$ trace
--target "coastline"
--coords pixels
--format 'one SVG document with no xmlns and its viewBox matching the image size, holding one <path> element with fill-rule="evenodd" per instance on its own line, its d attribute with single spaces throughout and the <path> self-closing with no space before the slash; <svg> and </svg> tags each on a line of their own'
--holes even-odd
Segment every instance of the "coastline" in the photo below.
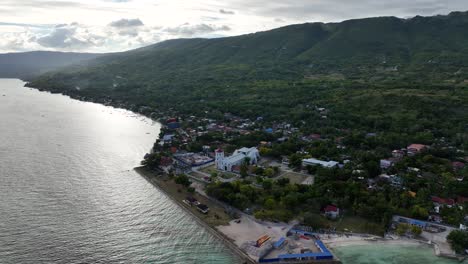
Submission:
<svg viewBox="0 0 468 264">
<path fill-rule="evenodd" d="M 210 224 L 199 216 L 197 212 L 194 213 L 190 208 L 174 195 L 165 190 L 161 183 L 161 179 L 153 172 L 147 170 L 142 167 L 135 167 L 135 171 L 168 197 L 194 218 L 197 223 L 214 236 L 221 240 L 236 256 L 243 261 L 242 263 L 258 263 L 240 249 L 233 239 L 228 236 L 218 229 L 219 225 L 218 226 Z M 460 260 L 452 255 L 441 253 L 438 243 L 428 243 L 423 241 L 412 239 L 385 239 L 377 237 L 372 239 L 366 238 L 357 239 L 355 236 L 354 239 L 346 239 L 342 240 L 332 239 L 323 239 L 323 242 L 332 250 L 337 248 L 349 246 L 362 246 L 375 244 L 390 245 L 417 245 L 432 246 L 435 255 L 440 257 Z M 152 115 L 144 112 L 143 113 L 138 110 L 132 109 L 132 107 L 125 104 L 114 102 L 107 102 L 92 98 L 86 97 L 74 96 L 73 94 L 59 93 L 72 99 L 87 102 L 95 103 L 119 109 L 127 110 L 146 117 L 156 122 L 161 122 Z M 42 92 L 55 93 L 55 92 L 27 86 L 25 84 L 25 87 L 38 90 Z"/>
<path fill-rule="evenodd" d="M 193 217 L 197 224 L 198 224 L 207 230 L 211 234 L 222 241 L 240 260 L 247 264 L 253 264 L 257 262 L 254 260 L 245 253 L 234 243 L 227 237 L 222 233 L 218 231 L 215 227 L 211 226 L 188 208 L 183 202 L 178 200 L 161 186 L 161 182 L 157 177 L 154 172 L 149 171 L 144 168 L 146 167 L 137 167 L 133 169 L 140 175 L 145 178 L 149 182 L 173 201 L 181 208 Z"/>
</svg>

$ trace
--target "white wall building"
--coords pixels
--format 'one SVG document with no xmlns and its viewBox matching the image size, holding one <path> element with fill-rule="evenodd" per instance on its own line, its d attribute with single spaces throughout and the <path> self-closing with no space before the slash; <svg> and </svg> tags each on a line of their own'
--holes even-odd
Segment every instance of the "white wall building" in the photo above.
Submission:
<svg viewBox="0 0 468 264">
<path fill-rule="evenodd" d="M 324 161 L 312 158 L 308 159 L 304 159 L 302 160 L 303 166 L 305 166 L 312 165 L 310 166 L 321 165 L 319 166 L 330 168 L 338 166 L 339 163 L 335 161 Z"/>
<path fill-rule="evenodd" d="M 233 167 L 241 165 L 243 161 L 247 158 L 249 158 L 249 164 L 256 164 L 260 157 L 258 149 L 254 147 L 250 148 L 245 148 L 245 147 L 235 151 L 232 156 L 228 157 L 224 157 L 224 151 L 218 148 L 215 152 L 215 162 L 217 169 L 225 171 L 232 171 Z"/>
</svg>

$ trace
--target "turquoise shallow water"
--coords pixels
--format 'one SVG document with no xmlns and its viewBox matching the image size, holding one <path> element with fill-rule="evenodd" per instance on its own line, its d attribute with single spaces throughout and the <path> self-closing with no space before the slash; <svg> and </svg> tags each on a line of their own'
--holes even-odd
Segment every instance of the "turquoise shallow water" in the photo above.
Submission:
<svg viewBox="0 0 468 264">
<path fill-rule="evenodd" d="M 422 245 L 386 245 L 377 244 L 373 245 L 347 246 L 335 248 L 333 252 L 342 260 L 343 264 L 424 264 L 455 264 L 461 262 L 442 258 L 435 256 L 431 247 Z M 468 263 L 467 261 L 462 263 Z"/>
</svg>

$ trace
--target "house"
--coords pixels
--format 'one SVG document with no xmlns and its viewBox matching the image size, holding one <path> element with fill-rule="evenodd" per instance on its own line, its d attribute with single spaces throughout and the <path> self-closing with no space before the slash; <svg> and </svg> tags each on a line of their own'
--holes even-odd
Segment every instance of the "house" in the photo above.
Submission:
<svg viewBox="0 0 468 264">
<path fill-rule="evenodd" d="M 302 162 L 303 166 L 314 166 L 318 165 L 323 167 L 330 168 L 336 167 L 338 166 L 338 162 L 334 161 L 324 161 L 312 158 L 308 159 L 303 159 Z"/>
<path fill-rule="evenodd" d="M 159 163 L 159 167 L 166 172 L 169 172 L 172 168 L 173 163 L 173 159 L 170 157 L 162 157 Z"/>
<path fill-rule="evenodd" d="M 392 157 L 399 159 L 403 158 L 405 154 L 406 153 L 402 150 L 393 150 L 392 153 Z"/>
<path fill-rule="evenodd" d="M 172 123 L 167 123 L 167 127 L 170 129 L 174 130 L 178 128 L 180 128 L 180 123 L 178 122 L 170 122 Z"/>
<path fill-rule="evenodd" d="M 402 178 L 397 175 L 392 175 L 383 174 L 379 175 L 379 178 L 388 182 L 392 186 L 398 188 L 399 188 L 402 186 L 403 182 Z"/>
<path fill-rule="evenodd" d="M 200 203 L 196 205 L 198 211 L 199 211 L 204 214 L 207 214 L 209 211 L 209 207 L 206 205 Z"/>
<path fill-rule="evenodd" d="M 339 208 L 337 206 L 333 205 L 328 205 L 324 208 L 324 212 L 325 216 L 331 219 L 337 219 L 335 218 L 339 217 Z"/>
<path fill-rule="evenodd" d="M 172 154 L 176 154 L 178 150 L 177 151 L 177 147 L 174 147 L 174 146 L 170 148 L 170 150 Z"/>
<path fill-rule="evenodd" d="M 245 148 L 245 147 L 235 151 L 232 156 L 228 157 L 224 157 L 224 151 L 221 149 L 217 149 L 215 152 L 215 162 L 216 166 L 219 170 L 228 171 L 233 171 L 233 167 L 240 166 L 243 162 L 247 160 L 250 165 L 257 164 L 260 157 L 258 149 L 254 147 L 250 148 Z"/>
<path fill-rule="evenodd" d="M 452 168 L 455 170 L 462 170 L 465 166 L 466 165 L 462 162 L 457 161 L 453 162 L 452 163 Z"/>
<path fill-rule="evenodd" d="M 317 141 L 321 140 L 321 135 L 319 134 L 311 134 L 309 135 L 305 137 L 304 136 L 304 140 L 309 141 Z"/>
<path fill-rule="evenodd" d="M 422 144 L 412 144 L 407 147 L 407 152 L 409 156 L 413 156 L 427 149 L 427 146 Z"/>
<path fill-rule="evenodd" d="M 175 136 L 171 134 L 166 134 L 168 135 L 164 135 L 163 138 L 164 143 L 168 143 L 172 142 L 173 137 Z"/>
<path fill-rule="evenodd" d="M 457 199 L 457 204 L 460 205 L 465 205 L 463 204 L 468 203 L 468 197 L 460 196 L 458 196 Z"/>
<path fill-rule="evenodd" d="M 454 205 L 455 205 L 455 201 L 453 199 L 441 198 L 436 196 L 432 196 L 431 199 L 434 205 L 434 206 L 438 207 L 442 207 L 446 206 L 450 208 Z"/>
<path fill-rule="evenodd" d="M 380 162 L 380 168 L 383 169 L 387 169 L 393 166 L 394 165 L 394 161 L 391 159 L 381 159 Z"/>
</svg>

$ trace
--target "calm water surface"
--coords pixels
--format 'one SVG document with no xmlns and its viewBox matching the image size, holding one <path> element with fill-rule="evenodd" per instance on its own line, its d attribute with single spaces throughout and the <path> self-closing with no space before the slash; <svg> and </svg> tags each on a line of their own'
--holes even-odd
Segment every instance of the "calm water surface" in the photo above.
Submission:
<svg viewBox="0 0 468 264">
<path fill-rule="evenodd" d="M 0 264 L 35 263 L 238 263 L 238 259 L 216 239 L 208 233 L 167 197 L 132 170 L 156 139 L 161 125 L 133 113 L 96 104 L 80 102 L 64 96 L 45 93 L 23 87 L 24 83 L 18 80 L 0 79 Z"/>
</svg>

